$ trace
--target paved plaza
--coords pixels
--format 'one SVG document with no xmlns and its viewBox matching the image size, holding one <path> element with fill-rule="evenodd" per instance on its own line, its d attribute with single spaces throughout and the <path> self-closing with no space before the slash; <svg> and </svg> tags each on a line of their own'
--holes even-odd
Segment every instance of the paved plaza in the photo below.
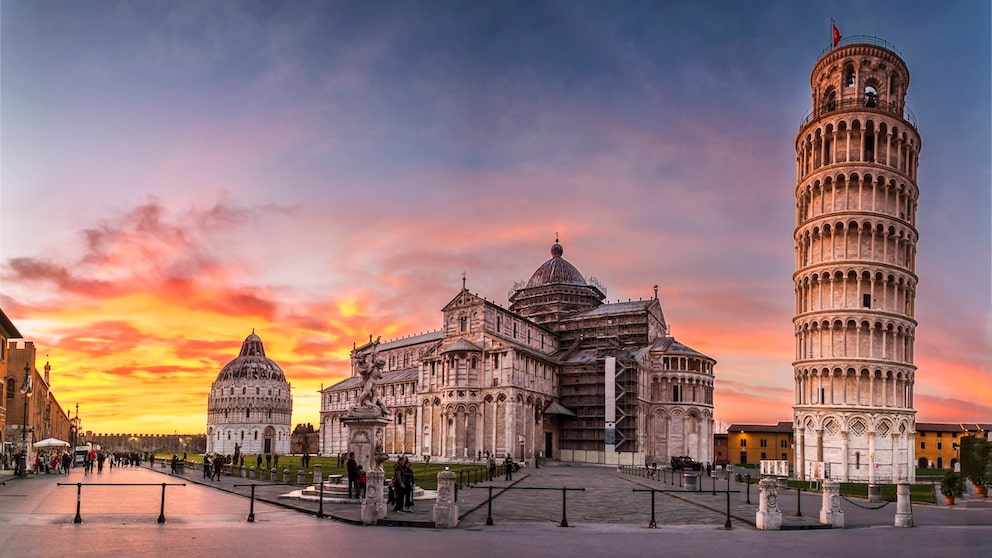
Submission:
<svg viewBox="0 0 992 558">
<path fill-rule="evenodd" d="M 199 469 L 172 476 L 163 468 L 126 468 L 87 475 L 75 469 L 68 476 L 39 475 L 21 479 L 6 477 L 0 489 L 0 557 L 95 556 L 138 552 L 145 556 L 224 552 L 245 556 L 323 556 L 343 551 L 345 555 L 437 557 L 439 552 L 470 551 L 470 556 L 654 556 L 664 547 L 666 556 L 761 556 L 784 553 L 801 556 L 876 556 L 882 553 L 905 556 L 992 556 L 992 501 L 968 497 L 954 506 L 913 505 L 915 528 L 893 528 L 895 503 L 881 506 L 861 500 L 843 500 L 846 529 L 817 529 L 820 495 L 785 491 L 779 493 L 784 525 L 795 530 L 759 531 L 753 525 L 759 495 L 752 485 L 749 505 L 745 485 L 729 479 L 731 529 L 727 530 L 728 480 L 717 479 L 714 493 L 710 478 L 703 479 L 702 492 L 685 493 L 670 476 L 654 479 L 625 474 L 610 467 L 552 465 L 520 471 L 509 483 L 501 478 L 474 486 L 463 485 L 457 493 L 462 520 L 456 529 L 434 529 L 431 520 L 432 499 L 416 501 L 413 513 L 389 513 L 381 526 L 360 526 L 360 504 L 344 499 L 324 502 L 286 497 L 301 486 L 225 476 L 219 481 L 204 480 Z M 651 489 L 655 489 L 655 528 L 651 528 Z M 250 485 L 255 484 L 255 504 L 249 500 Z M 80 524 L 75 524 L 78 491 Z M 119 486 L 96 486 L 91 483 L 113 483 Z"/>
</svg>

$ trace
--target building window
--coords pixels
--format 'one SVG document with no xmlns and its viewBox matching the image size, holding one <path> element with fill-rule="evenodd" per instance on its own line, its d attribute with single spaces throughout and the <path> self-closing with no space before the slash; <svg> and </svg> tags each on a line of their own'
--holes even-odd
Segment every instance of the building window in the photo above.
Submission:
<svg viewBox="0 0 992 558">
<path fill-rule="evenodd" d="M 470 361 L 470 369 L 474 369 L 473 370 L 477 368 L 477 359 L 474 357 L 472 357 Z"/>
<path fill-rule="evenodd" d="M 871 306 L 871 295 L 869 294 L 864 294 L 863 296 L 863 300 L 862 304 L 864 308 L 870 308 Z"/>
<path fill-rule="evenodd" d="M 761 452 L 760 457 L 760 459 L 765 460 L 767 457 L 766 452 Z"/>
<path fill-rule="evenodd" d="M 942 442 L 937 442 L 937 450 L 942 450 Z"/>
<path fill-rule="evenodd" d="M 496 319 L 496 331 L 497 333 L 501 332 L 501 316 L 497 314 Z"/>
<path fill-rule="evenodd" d="M 673 402 L 682 402 L 682 387 L 677 385 L 673 386 L 672 397 Z"/>
<path fill-rule="evenodd" d="M 856 469 L 860 469 L 860 459 L 861 455 L 860 452 L 855 452 L 855 467 Z"/>
<path fill-rule="evenodd" d="M 7 397 L 8 401 L 14 399 L 15 389 L 15 380 L 12 378 L 8 378 L 7 385 Z"/>
<path fill-rule="evenodd" d="M 254 433 L 254 439 L 257 440 L 258 438 L 258 433 L 256 430 Z"/>
<path fill-rule="evenodd" d="M 494 353 L 493 358 L 493 369 L 496 370 L 499 368 L 499 355 Z"/>
<path fill-rule="evenodd" d="M 780 447 L 782 448 L 786 448 L 788 447 L 787 442 L 787 440 L 784 440 L 784 439 L 780 441 Z"/>
<path fill-rule="evenodd" d="M 460 316 L 460 332 L 465 332 L 467 329 L 467 318 L 466 316 L 462 316 L 461 318 Z"/>
<path fill-rule="evenodd" d="M 246 418 L 250 418 L 250 409 L 246 409 Z"/>
<path fill-rule="evenodd" d="M 920 449 L 926 449 L 926 443 L 925 441 L 921 441 L 920 444 Z"/>
<path fill-rule="evenodd" d="M 942 432 L 938 431 L 936 434 L 937 438 L 942 437 Z"/>
<path fill-rule="evenodd" d="M 740 447 L 745 448 L 747 447 L 747 440 L 743 438 L 740 441 Z"/>
<path fill-rule="evenodd" d="M 403 415 L 398 413 L 397 414 L 396 418 L 396 422 L 398 425 L 402 425 L 403 423 Z"/>
<path fill-rule="evenodd" d="M 788 459 L 787 455 L 786 453 L 782 453 L 781 456 L 781 460 L 787 461 Z"/>
<path fill-rule="evenodd" d="M 760 439 L 760 447 L 765 448 L 767 448 L 768 447 L 766 439 Z"/>
</svg>

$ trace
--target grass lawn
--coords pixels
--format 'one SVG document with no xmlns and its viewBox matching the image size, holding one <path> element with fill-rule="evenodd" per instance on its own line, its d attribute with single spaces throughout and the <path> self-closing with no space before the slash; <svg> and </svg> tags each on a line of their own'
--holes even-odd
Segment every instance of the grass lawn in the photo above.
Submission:
<svg viewBox="0 0 992 558">
<path fill-rule="evenodd" d="M 437 474 L 446 469 L 455 473 L 463 483 L 470 483 L 483 482 L 487 477 L 486 468 L 483 463 L 473 464 L 453 464 L 412 462 L 412 469 L 415 476 L 416 485 L 428 490 L 435 490 L 437 483 Z M 346 469 L 343 463 L 339 466 L 337 457 L 321 456 L 311 456 L 309 467 L 304 470 L 305 483 L 309 485 L 313 482 L 314 466 L 320 463 L 322 475 L 326 480 L 328 475 L 347 475 Z M 279 479 L 282 471 L 289 468 L 291 482 L 295 483 L 298 473 L 302 469 L 301 462 L 302 457 L 293 455 L 280 455 L 278 461 Z M 382 465 L 387 479 L 391 477 L 396 460 L 390 460 Z M 244 460 L 244 466 L 250 468 L 257 465 L 257 455 L 245 455 Z M 202 466 L 203 454 L 187 456 L 187 463 L 192 463 L 198 466 Z M 159 455 L 155 459 L 162 459 L 165 455 Z"/>
</svg>

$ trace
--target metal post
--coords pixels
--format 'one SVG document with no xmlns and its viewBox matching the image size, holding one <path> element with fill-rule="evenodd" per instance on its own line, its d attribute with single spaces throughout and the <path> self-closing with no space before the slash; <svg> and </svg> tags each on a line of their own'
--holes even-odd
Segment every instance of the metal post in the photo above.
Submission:
<svg viewBox="0 0 992 558">
<path fill-rule="evenodd" d="M 162 483 L 162 492 L 161 501 L 160 514 L 156 522 L 160 524 L 165 523 L 164 509 L 165 497 L 166 483 Z"/>
<path fill-rule="evenodd" d="M 749 474 L 748 476 L 747 487 L 746 496 L 747 494 L 747 499 L 746 503 L 751 505 L 750 496 L 750 489 Z"/>
<path fill-rule="evenodd" d="M 653 488 L 651 491 L 651 517 L 649 525 L 649 528 L 657 528 L 655 513 L 655 491 Z"/>
<path fill-rule="evenodd" d="M 489 486 L 488 489 L 488 501 L 487 499 L 488 509 L 487 516 L 485 525 L 489 526 L 493 526 L 492 511 L 492 486 Z"/>
<path fill-rule="evenodd" d="M 323 503 L 324 483 L 322 478 L 320 482 L 319 495 L 319 507 L 317 515 L 318 518 L 324 518 L 323 507 Z"/>
<path fill-rule="evenodd" d="M 712 495 L 715 496 L 715 490 L 716 478 L 715 476 L 711 476 L 712 484 Z"/>
<path fill-rule="evenodd" d="M 82 483 L 77 483 L 77 499 L 76 514 L 73 523 L 77 524 L 82 523 L 80 512 L 81 496 L 81 487 Z"/>
<path fill-rule="evenodd" d="M 802 490 L 801 486 L 797 488 L 797 517 L 802 517 L 801 508 L 801 494 Z"/>
<path fill-rule="evenodd" d="M 730 530 L 732 528 L 731 523 L 731 513 L 730 500 L 729 479 L 728 482 L 726 497 L 726 521 L 724 527 L 726 530 Z"/>
<path fill-rule="evenodd" d="M 567 489 L 563 487 L 562 490 L 562 520 L 560 526 L 563 527 L 568 527 L 566 515 L 566 499 Z"/>
<path fill-rule="evenodd" d="M 254 522 L 255 517 L 254 516 L 255 487 L 257 485 L 253 484 L 251 486 L 250 505 L 250 509 L 249 514 L 246 519 L 247 522 Z"/>
</svg>

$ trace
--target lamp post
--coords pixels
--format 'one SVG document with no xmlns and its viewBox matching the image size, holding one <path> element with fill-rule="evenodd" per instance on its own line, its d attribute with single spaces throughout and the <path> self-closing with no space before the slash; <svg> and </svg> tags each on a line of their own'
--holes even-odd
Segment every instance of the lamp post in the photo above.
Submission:
<svg viewBox="0 0 992 558">
<path fill-rule="evenodd" d="M 20 391 L 24 398 L 24 410 L 22 420 L 22 445 L 21 462 L 19 471 L 21 479 L 26 477 L 27 456 L 28 444 L 27 446 L 28 400 L 33 394 L 30 372 L 30 364 L 25 364 L 25 379 Z"/>
</svg>

